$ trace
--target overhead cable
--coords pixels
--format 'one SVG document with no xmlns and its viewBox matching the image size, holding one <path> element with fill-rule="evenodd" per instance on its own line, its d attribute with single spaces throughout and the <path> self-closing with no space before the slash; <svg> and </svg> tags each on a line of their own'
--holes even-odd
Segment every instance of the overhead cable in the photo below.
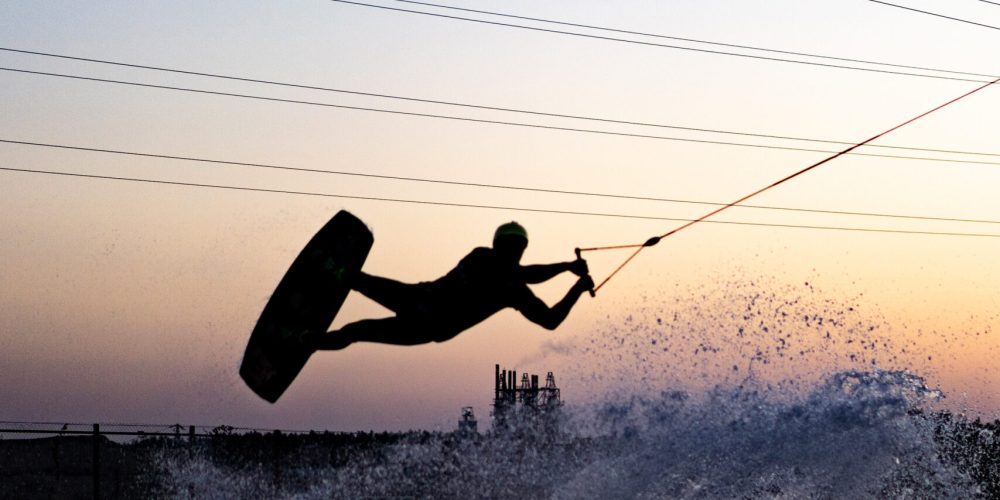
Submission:
<svg viewBox="0 0 1000 500">
<path fill-rule="evenodd" d="M 978 26 L 996 30 L 1000 30 L 1000 27 L 995 26 L 958 18 L 914 8 L 878 0 L 869 0 L 869 1 L 880 4 L 893 7 L 928 15 Z M 336 2 L 340 0 L 332 0 Z"/>
<path fill-rule="evenodd" d="M 539 22 L 543 23 L 589 29 L 687 42 L 781 54 L 807 57 L 830 60 L 926 71 L 992 78 L 996 76 L 985 74 L 884 62 L 809 53 L 767 48 L 741 44 L 736 44 L 689 38 L 646 32 L 613 28 L 533 17 L 516 15 L 501 12 L 472 9 L 440 4 L 410 0 L 394 0 L 397 2 L 458 11 Z M 799 62 L 791 60 L 789 62 Z"/>
<path fill-rule="evenodd" d="M 437 201 L 361 196 L 344 194 L 258 188 L 220 184 L 199 183 L 128 177 L 77 173 L 71 172 L 5 167 L 0 167 L 0 171 L 27 173 L 94 179 L 124 181 L 153 184 L 267 193 L 335 198 L 452 207 L 485 209 L 554 214 L 665 221 L 684 222 L 694 222 L 690 219 L 610 213 L 574 211 L 493 205 L 454 203 Z M 921 235 L 1000 238 L 1000 234 L 984 233 L 944 232 L 872 228 L 805 225 L 710 220 L 702 222 L 727 225 L 824 230 Z"/>
<path fill-rule="evenodd" d="M 686 138 L 601 130 L 483 119 L 466 117 L 347 105 L 234 93 L 109 79 L 0 67 L 2 71 L 79 80 L 185 92 L 218 96 L 234 97 L 264 101 L 305 105 L 407 116 L 442 119 L 456 121 L 530 128 L 614 136 L 704 144 L 816 153 L 833 153 L 837 151 L 771 145 Z M 883 154 L 850 152 L 856 156 L 985 165 L 1000 165 L 1000 162 Z"/>
<path fill-rule="evenodd" d="M 643 46 L 672 49 L 769 61 L 801 64 L 810 66 L 843 69 L 906 76 L 981 83 L 986 83 L 988 80 L 926 74 L 828 63 L 790 59 L 709 49 L 691 47 L 589 34 L 530 26 L 449 15 L 386 6 L 346 0 L 328 0 L 332 2 L 436 17 L 540 32 L 638 45 Z"/>
<path fill-rule="evenodd" d="M 604 250 L 616 248 L 635 248 L 634 252 L 627 258 L 606 278 L 590 291 L 592 295 L 601 288 L 613 277 L 630 262 L 645 248 L 653 246 L 663 239 L 677 233 L 698 223 L 703 222 L 729 208 L 737 206 L 747 200 L 841 157 L 862 146 L 889 134 L 985 89 L 990 86 L 1000 83 L 1000 77 L 963 94 L 877 134 L 837 153 L 782 178 L 770 184 L 756 190 L 726 205 L 709 212 L 698 218 L 683 224 L 661 235 L 652 237 L 640 244 L 597 247 L 586 249 L 576 249 L 577 256 L 582 251 Z"/>
<path fill-rule="evenodd" d="M 851 145 L 851 142 L 790 136 L 715 129 L 607 118 L 496 106 L 456 102 L 360 91 L 252 78 L 138 64 L 10 48 L 0 47 L 0 51 L 125 67 L 212 78 L 285 87 L 405 101 L 459 107 L 482 110 L 506 112 L 539 116 L 599 122 L 603 123 L 660 128 L 688 131 L 761 138 L 842 145 Z M 942 153 L 1000 157 L 1000 153 L 975 152 L 954 150 L 873 144 L 869 147 L 877 148 Z"/>
<path fill-rule="evenodd" d="M 629 200 L 716 206 L 725 206 L 725 203 L 652 197 L 607 193 L 552 189 L 523 186 L 482 183 L 356 172 L 327 170 L 271 164 L 256 163 L 129 151 L 13 140 L 0 138 L 0 143 L 69 150 L 183 161 L 311 173 L 328 174 L 387 180 L 415 182 L 470 187 L 566 195 L 570 195 Z M 896 214 L 830 210 L 754 205 L 740 205 L 741 208 L 828 214 L 948 222 L 999 224 L 999 220 L 991 220 L 945 217 L 921 216 Z"/>
</svg>

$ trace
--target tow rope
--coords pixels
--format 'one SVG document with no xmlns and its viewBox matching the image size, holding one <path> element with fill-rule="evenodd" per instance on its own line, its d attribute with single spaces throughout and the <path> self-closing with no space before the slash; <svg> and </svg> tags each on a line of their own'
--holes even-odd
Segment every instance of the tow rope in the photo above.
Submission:
<svg viewBox="0 0 1000 500">
<path fill-rule="evenodd" d="M 634 252 L 606 278 L 598 285 L 590 291 L 591 297 L 599 290 L 613 277 L 630 262 L 644 249 L 655 245 L 665 238 L 734 206 L 783 183 L 853 151 L 926 116 L 950 105 L 992 85 L 1000 83 L 1000 77 L 949 101 L 903 122 L 868 139 L 853 145 L 820 161 L 712 211 L 696 219 L 690 221 L 661 235 L 652 237 L 640 244 L 632 244 L 585 248 L 576 248 L 575 253 L 580 259 L 582 252 L 589 252 L 606 250 L 635 248 Z"/>
</svg>

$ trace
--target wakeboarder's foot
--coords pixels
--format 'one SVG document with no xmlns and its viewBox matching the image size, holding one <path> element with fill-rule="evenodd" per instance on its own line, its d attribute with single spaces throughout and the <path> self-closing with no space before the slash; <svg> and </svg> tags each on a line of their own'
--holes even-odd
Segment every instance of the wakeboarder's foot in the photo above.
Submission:
<svg viewBox="0 0 1000 500">
<path fill-rule="evenodd" d="M 342 285 L 350 287 L 353 282 L 357 274 L 357 270 L 348 269 L 347 266 L 341 265 L 329 256 L 323 265 L 325 271 L 332 277 L 334 281 Z"/>
<path fill-rule="evenodd" d="M 300 347 L 307 350 L 315 351 L 317 343 L 324 333 L 325 332 L 316 332 L 309 330 L 302 330 L 296 339 L 299 346 Z"/>
</svg>

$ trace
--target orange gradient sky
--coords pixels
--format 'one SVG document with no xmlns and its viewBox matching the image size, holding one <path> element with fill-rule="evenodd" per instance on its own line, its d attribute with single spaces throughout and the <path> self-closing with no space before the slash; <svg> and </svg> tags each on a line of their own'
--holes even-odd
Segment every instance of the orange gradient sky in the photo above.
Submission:
<svg viewBox="0 0 1000 500">
<path fill-rule="evenodd" d="M 409 282 L 431 280 L 450 270 L 471 248 L 488 244 L 496 224 L 518 219 L 532 235 L 525 263 L 571 260 L 574 248 L 639 242 L 679 225 L 670 221 L 468 208 L 189 187 L 0 171 L 0 420 L 132 421 L 343 430 L 451 428 L 462 406 L 473 405 L 481 421 L 488 419 L 494 364 L 536 374 L 553 369 L 570 404 L 602 399 L 616 375 L 658 390 L 697 390 L 746 378 L 751 346 L 774 350 L 772 332 L 737 341 L 736 330 L 763 324 L 740 316 L 752 297 L 769 297 L 760 314 L 775 317 L 784 302 L 799 315 L 824 315 L 875 330 L 836 329 L 837 344 L 819 341 L 805 321 L 781 323 L 784 333 L 813 351 L 790 360 L 776 355 L 758 377 L 814 379 L 842 368 L 870 368 L 870 360 L 846 361 L 852 335 L 884 345 L 872 354 L 881 368 L 910 370 L 945 392 L 950 407 L 993 418 L 1000 416 L 1000 333 L 993 329 L 1000 314 L 1000 238 L 917 235 L 699 224 L 645 251 L 592 299 L 585 296 L 559 330 L 549 333 L 507 310 L 447 343 L 412 347 L 356 345 L 343 352 L 316 354 L 277 405 L 262 402 L 247 389 L 236 373 L 248 335 L 272 290 L 301 247 L 335 211 L 346 208 L 370 224 L 376 239 L 365 270 Z M 0 5 L 0 47 L 366 92 L 669 125 L 858 142 L 981 85 L 973 82 L 914 77 L 710 54 L 508 28 L 315 0 L 303 2 L 6 2 Z M 218 96 L 0 71 L 0 139 L 383 175 L 714 202 L 731 201 L 828 156 L 823 153 L 729 146 L 484 124 Z M 866 2 L 686 0 L 663 2 L 474 1 L 451 5 L 695 39 L 995 75 L 998 32 Z M 976 161 L 968 163 L 847 155 L 751 200 L 758 205 L 1000 221 L 999 89 L 993 86 L 882 139 L 877 144 L 985 153 L 968 155 L 866 148 L 862 152 Z M 682 219 L 700 216 L 711 206 L 524 192 L 156 159 L 0 143 L 0 167 L 330 194 Z M 843 146 L 522 115 L 183 75 L 0 51 L 0 67 L 334 104 L 636 134 L 834 150 Z M 783 224 L 1000 234 L 1000 224 L 911 220 L 734 208 L 715 219 Z M 381 5 L 659 43 L 749 53 L 753 51 L 496 18 L 379 0 Z M 907 5 L 1000 25 L 1000 9 L 981 2 L 945 3 L 914 0 Z M 388 313 L 356 293 L 349 298 L 334 325 Z M 587 255 L 596 280 L 605 278 L 628 253 L 608 252 Z M 563 276 L 534 289 L 551 304 L 573 283 Z M 715 358 L 685 353 L 708 339 L 719 345 Z M 636 344 L 612 343 L 626 330 Z"/>
</svg>

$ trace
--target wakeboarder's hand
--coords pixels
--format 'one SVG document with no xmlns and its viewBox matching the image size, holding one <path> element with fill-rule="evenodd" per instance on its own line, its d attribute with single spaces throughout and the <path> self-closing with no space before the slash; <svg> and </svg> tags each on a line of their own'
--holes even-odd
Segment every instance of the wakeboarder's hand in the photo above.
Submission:
<svg viewBox="0 0 1000 500">
<path fill-rule="evenodd" d="M 579 277 L 583 277 L 589 275 L 589 270 L 586 260 L 579 258 L 575 261 L 570 263 L 570 271 Z"/>
</svg>

